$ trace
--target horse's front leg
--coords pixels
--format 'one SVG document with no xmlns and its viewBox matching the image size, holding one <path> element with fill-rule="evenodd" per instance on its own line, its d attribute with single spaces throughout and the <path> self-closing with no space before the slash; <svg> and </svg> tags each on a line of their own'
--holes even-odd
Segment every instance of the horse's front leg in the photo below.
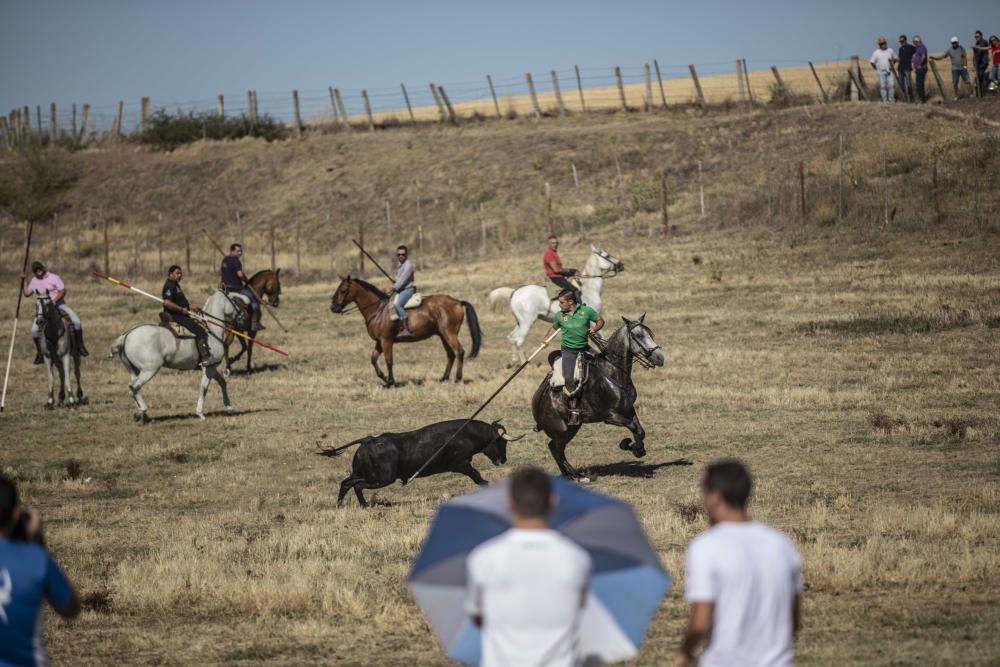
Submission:
<svg viewBox="0 0 1000 667">
<path fill-rule="evenodd" d="M 203 369 L 203 371 L 199 391 L 199 397 L 197 402 L 196 413 L 199 418 L 204 420 L 205 418 L 203 412 L 204 402 L 208 388 L 211 382 L 211 377 L 209 376 L 207 367 Z"/>
<path fill-rule="evenodd" d="M 60 404 L 68 397 L 70 406 L 75 405 L 76 400 L 71 388 L 71 358 L 72 356 L 69 351 L 61 357 L 60 377 L 62 385 L 60 392 Z"/>
<path fill-rule="evenodd" d="M 611 425 L 624 427 L 630 430 L 634 437 L 634 441 L 628 438 L 623 439 L 619 444 L 620 449 L 631 452 L 638 458 L 645 456 L 646 452 L 644 445 L 645 432 L 634 411 L 629 415 L 623 415 L 616 412 L 612 412 L 605 418 L 604 422 Z"/>
<path fill-rule="evenodd" d="M 227 411 L 233 410 L 228 392 L 227 382 L 223 374 L 219 372 L 217 364 L 206 368 L 207 374 L 210 378 L 215 380 L 219 385 L 222 393 L 224 405 Z"/>
<path fill-rule="evenodd" d="M 54 385 L 53 362 L 50 357 L 45 357 L 45 363 L 48 376 L 48 384 L 49 388 L 47 401 L 45 405 L 45 410 L 53 410 L 55 402 L 54 397 Z"/>
<path fill-rule="evenodd" d="M 381 370 L 378 364 L 378 360 L 382 353 L 382 345 L 380 341 L 377 340 L 371 356 L 371 363 L 379 379 L 385 382 L 388 380 Z"/>
<path fill-rule="evenodd" d="M 385 357 L 387 372 L 387 381 L 386 379 L 387 386 L 391 387 L 395 385 L 393 366 L 394 353 L 393 350 L 393 343 L 391 339 L 389 339 L 383 342 L 383 352 Z"/>
</svg>

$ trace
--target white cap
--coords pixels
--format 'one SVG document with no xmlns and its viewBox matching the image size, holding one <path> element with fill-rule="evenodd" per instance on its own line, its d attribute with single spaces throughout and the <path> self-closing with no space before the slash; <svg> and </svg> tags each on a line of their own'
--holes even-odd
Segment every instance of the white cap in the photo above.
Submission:
<svg viewBox="0 0 1000 667">
<path fill-rule="evenodd" d="M 957 37 L 952 37 L 950 41 L 952 42 L 950 43 L 958 43 L 959 41 L 958 37 L 956 36 Z"/>
</svg>

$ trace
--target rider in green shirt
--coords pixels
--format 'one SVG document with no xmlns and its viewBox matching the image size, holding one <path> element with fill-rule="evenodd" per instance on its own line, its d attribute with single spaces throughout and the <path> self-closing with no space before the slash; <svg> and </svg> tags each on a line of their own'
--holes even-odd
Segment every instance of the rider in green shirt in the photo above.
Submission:
<svg viewBox="0 0 1000 667">
<path fill-rule="evenodd" d="M 575 370 L 577 358 L 581 352 L 588 347 L 588 334 L 596 334 L 605 324 L 603 318 L 592 308 L 584 304 L 576 304 L 574 290 L 566 289 L 559 294 L 560 311 L 554 319 L 552 331 L 561 330 L 561 355 L 563 374 L 565 382 L 565 389 L 569 395 L 569 418 L 566 425 L 575 426 L 580 425 L 580 413 L 578 407 L 578 396 L 573 395 L 576 388 Z"/>
</svg>

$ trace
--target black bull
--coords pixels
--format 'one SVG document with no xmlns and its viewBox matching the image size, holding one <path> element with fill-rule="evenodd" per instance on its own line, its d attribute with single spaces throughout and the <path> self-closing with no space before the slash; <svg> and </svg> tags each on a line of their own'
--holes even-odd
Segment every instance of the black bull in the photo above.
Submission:
<svg viewBox="0 0 1000 667">
<path fill-rule="evenodd" d="M 335 456 L 341 451 L 355 445 L 360 445 L 353 458 L 351 474 L 341 483 L 337 506 L 342 506 L 345 496 L 353 488 L 362 507 L 368 506 L 361 490 L 382 488 L 400 480 L 405 484 L 465 422 L 464 419 L 436 423 L 413 431 L 398 433 L 384 433 L 377 436 L 368 436 L 319 453 L 325 456 Z M 426 468 L 421 471 L 419 477 L 448 472 L 463 473 L 479 485 L 488 484 L 472 465 L 471 460 L 477 454 L 481 453 L 488 457 L 495 466 L 504 464 L 507 458 L 506 443 L 520 439 L 510 437 L 498 420 L 491 424 L 475 420 L 470 422 Z"/>
</svg>

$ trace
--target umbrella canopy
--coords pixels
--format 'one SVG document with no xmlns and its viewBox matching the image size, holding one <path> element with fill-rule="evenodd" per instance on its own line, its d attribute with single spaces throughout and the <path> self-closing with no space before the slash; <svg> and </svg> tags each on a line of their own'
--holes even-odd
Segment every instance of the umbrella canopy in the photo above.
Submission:
<svg viewBox="0 0 1000 667">
<path fill-rule="evenodd" d="M 592 574 L 579 634 L 580 655 L 609 662 L 636 657 L 649 623 L 670 586 L 671 581 L 630 506 L 622 501 L 591 491 L 565 479 L 552 477 L 552 489 L 559 502 L 550 520 L 551 526 L 586 550 L 592 559 Z M 466 559 L 473 548 L 509 529 L 511 524 L 507 507 L 508 483 L 504 483 L 454 498 L 440 507 L 407 581 L 413 595 L 432 625 L 449 658 L 477 665 L 480 659 L 481 633 L 464 611 L 467 573 Z"/>
</svg>

